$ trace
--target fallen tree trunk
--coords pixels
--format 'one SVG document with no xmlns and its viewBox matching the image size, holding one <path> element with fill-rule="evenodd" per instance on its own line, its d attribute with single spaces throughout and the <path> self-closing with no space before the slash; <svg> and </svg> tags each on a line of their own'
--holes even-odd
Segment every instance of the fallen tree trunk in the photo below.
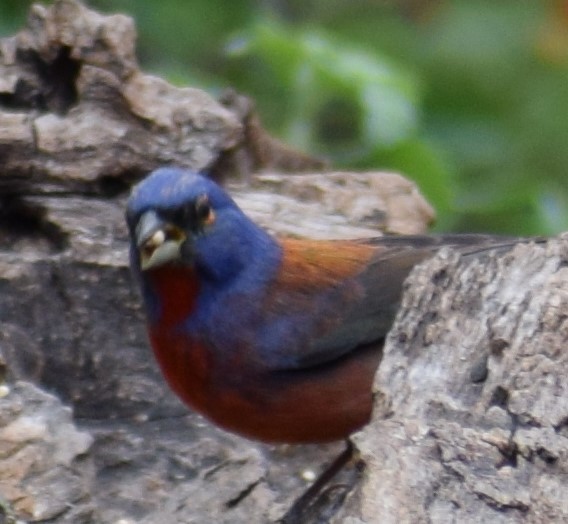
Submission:
<svg viewBox="0 0 568 524">
<path fill-rule="evenodd" d="M 457 254 L 447 250 L 415 270 L 409 278 L 401 310 L 387 340 L 384 356 L 375 381 L 377 400 L 373 423 L 354 439 L 370 468 L 358 500 L 347 513 L 368 522 L 394 523 L 437 522 L 480 523 L 564 522 L 568 520 L 568 379 L 568 236 L 547 243 L 519 245 L 507 254 L 492 253 L 472 261 L 461 260 Z"/>
<path fill-rule="evenodd" d="M 323 162 L 293 151 L 265 134 L 248 100 L 231 93 L 220 103 L 198 89 L 179 89 L 139 71 L 134 55 L 134 23 L 124 15 L 102 16 L 72 0 L 58 0 L 49 8 L 32 6 L 28 28 L 0 43 L 0 382 L 0 520 L 13 514 L 22 521 L 67 523 L 94 522 L 274 522 L 307 485 L 302 473 L 322 466 L 341 446 L 274 447 L 255 444 L 217 430 L 181 405 L 164 384 L 148 348 L 140 302 L 127 267 L 127 235 L 123 218 L 124 202 L 130 186 L 155 167 L 168 163 L 206 171 L 227 185 L 239 204 L 256 220 L 275 232 L 321 238 L 369 236 L 382 232 L 421 233 L 433 219 L 433 212 L 412 183 L 393 173 L 323 173 Z M 565 376 L 566 240 L 544 246 L 526 246 L 502 259 L 487 259 L 470 268 L 446 253 L 418 270 L 410 280 L 403 309 L 389 340 L 377 382 L 379 405 L 375 421 L 357 441 L 368 464 L 366 481 L 341 510 L 344 492 L 339 490 L 317 501 L 312 522 L 356 516 L 368 522 L 437 520 L 453 511 L 457 518 L 478 510 L 481 503 L 499 515 L 501 501 L 524 504 L 519 514 L 529 521 L 546 506 L 549 516 L 563 515 L 560 498 L 546 498 L 536 489 L 523 498 L 514 490 L 518 478 L 511 474 L 500 499 L 478 480 L 477 461 L 459 458 L 474 437 L 497 439 L 521 421 L 533 433 L 515 433 L 510 454 L 535 486 L 558 487 L 566 476 L 566 392 L 552 378 Z M 512 382 L 519 374 L 516 332 L 540 311 L 548 311 L 533 327 L 534 353 L 555 363 L 539 383 L 541 368 L 526 361 L 521 380 L 538 382 L 545 412 L 556 415 L 533 427 L 518 412 Z M 493 288 L 485 292 L 473 285 L 485 281 L 502 283 L 503 297 Z M 528 300 L 524 283 L 539 275 L 532 288 L 540 301 Z M 465 344 L 464 325 L 480 337 Z M 478 379 L 469 382 L 463 371 L 476 368 Z M 468 489 L 457 499 L 459 474 Z M 420 497 L 408 499 L 420 477 Z M 493 466 L 501 476 L 513 466 Z M 498 457 L 500 447 L 495 443 L 486 448 Z M 418 477 L 419 467 L 433 473 Z M 429 358 L 440 366 L 423 364 Z"/>
</svg>

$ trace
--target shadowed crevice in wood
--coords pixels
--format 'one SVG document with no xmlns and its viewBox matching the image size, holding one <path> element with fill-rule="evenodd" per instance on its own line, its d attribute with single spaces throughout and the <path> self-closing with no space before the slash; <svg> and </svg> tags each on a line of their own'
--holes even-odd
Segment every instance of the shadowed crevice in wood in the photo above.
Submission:
<svg viewBox="0 0 568 524">
<path fill-rule="evenodd" d="M 30 249 L 51 254 L 64 251 L 68 246 L 68 234 L 55 223 L 50 221 L 46 215 L 46 209 L 16 197 L 0 196 L 0 250 L 14 252 L 20 252 L 26 249 Z"/>
</svg>

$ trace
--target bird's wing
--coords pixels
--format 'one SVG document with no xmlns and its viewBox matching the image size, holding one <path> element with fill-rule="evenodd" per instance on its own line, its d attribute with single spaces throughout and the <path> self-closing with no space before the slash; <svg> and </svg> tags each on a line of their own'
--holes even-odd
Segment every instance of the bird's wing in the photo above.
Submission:
<svg viewBox="0 0 568 524">
<path fill-rule="evenodd" d="M 274 286 L 273 300 L 267 304 L 267 310 L 273 312 L 281 328 L 273 330 L 278 340 L 273 341 L 272 365 L 276 369 L 305 369 L 335 360 L 361 347 L 381 343 L 391 326 L 400 302 L 404 281 L 414 266 L 431 256 L 443 246 L 453 246 L 466 255 L 474 255 L 490 249 L 513 246 L 519 240 L 483 235 L 448 235 L 444 236 L 390 236 L 354 241 L 321 242 L 294 240 L 282 241 L 284 256 L 281 270 Z M 282 328 L 284 318 L 292 319 L 293 330 Z"/>
</svg>

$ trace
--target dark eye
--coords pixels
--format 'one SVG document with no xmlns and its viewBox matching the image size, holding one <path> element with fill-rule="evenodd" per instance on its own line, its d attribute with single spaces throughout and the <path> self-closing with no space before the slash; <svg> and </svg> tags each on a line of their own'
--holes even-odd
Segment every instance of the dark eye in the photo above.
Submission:
<svg viewBox="0 0 568 524">
<path fill-rule="evenodd" d="M 209 201 L 208 197 L 205 195 L 201 195 L 195 202 L 195 214 L 197 223 L 202 224 L 211 222 L 212 216 L 212 210 Z"/>
<path fill-rule="evenodd" d="M 215 216 L 207 195 L 202 195 L 197 198 L 176 209 L 162 212 L 173 223 L 182 228 L 190 228 L 196 230 L 201 230 L 204 226 L 212 224 L 215 220 Z"/>
</svg>

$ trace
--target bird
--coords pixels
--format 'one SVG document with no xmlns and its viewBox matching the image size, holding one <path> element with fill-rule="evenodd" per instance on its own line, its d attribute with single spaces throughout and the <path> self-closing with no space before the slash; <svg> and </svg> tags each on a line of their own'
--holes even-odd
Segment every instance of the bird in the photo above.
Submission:
<svg viewBox="0 0 568 524">
<path fill-rule="evenodd" d="M 373 403 L 373 378 L 381 360 L 383 343 L 399 307 L 405 278 L 416 265 L 433 255 L 443 246 L 454 246 L 466 253 L 477 253 L 498 241 L 494 237 L 483 235 L 388 235 L 367 239 L 341 240 L 315 240 L 274 236 L 250 219 L 223 188 L 202 173 L 175 167 L 159 167 L 133 188 L 125 212 L 131 241 L 130 254 L 132 270 L 140 286 L 146 312 L 148 334 L 157 362 L 170 387 L 188 406 L 222 428 L 248 438 L 269 443 L 322 443 L 344 439 L 369 422 Z"/>
</svg>

